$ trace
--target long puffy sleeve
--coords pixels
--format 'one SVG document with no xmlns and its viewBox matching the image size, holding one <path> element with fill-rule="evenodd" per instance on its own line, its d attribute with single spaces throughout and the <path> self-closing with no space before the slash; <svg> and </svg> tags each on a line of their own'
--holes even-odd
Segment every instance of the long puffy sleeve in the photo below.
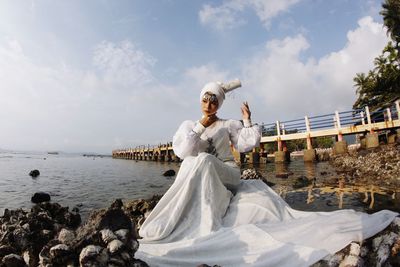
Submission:
<svg viewBox="0 0 400 267">
<path fill-rule="evenodd" d="M 248 119 L 243 122 L 234 120 L 229 120 L 229 131 L 231 142 L 236 150 L 240 152 L 247 152 L 260 145 L 261 135 L 261 128 L 257 125 L 251 125 L 251 123 Z"/>
<path fill-rule="evenodd" d="M 183 159 L 189 156 L 197 156 L 199 152 L 200 136 L 204 132 L 205 128 L 201 123 L 187 120 L 182 123 L 177 131 L 173 137 L 173 144 L 172 144 L 174 152 L 179 158 Z"/>
</svg>

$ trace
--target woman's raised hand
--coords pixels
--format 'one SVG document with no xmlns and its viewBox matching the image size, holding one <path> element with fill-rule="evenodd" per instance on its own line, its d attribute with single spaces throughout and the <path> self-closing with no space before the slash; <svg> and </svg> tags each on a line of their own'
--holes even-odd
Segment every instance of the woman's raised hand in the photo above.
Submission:
<svg viewBox="0 0 400 267">
<path fill-rule="evenodd" d="M 200 121 L 200 122 L 203 126 L 207 128 L 209 126 L 215 122 L 218 118 L 216 115 L 217 114 L 212 114 L 208 116 L 203 116 L 203 117 Z"/>
<path fill-rule="evenodd" d="M 248 101 L 244 102 L 243 103 L 241 107 L 242 115 L 243 120 L 249 120 L 251 118 L 251 114 L 248 103 L 246 102 Z"/>
</svg>

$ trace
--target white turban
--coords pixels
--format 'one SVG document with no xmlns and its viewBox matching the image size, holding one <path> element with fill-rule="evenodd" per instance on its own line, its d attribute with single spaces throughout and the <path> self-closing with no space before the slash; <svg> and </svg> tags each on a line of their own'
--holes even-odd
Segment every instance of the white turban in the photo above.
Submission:
<svg viewBox="0 0 400 267">
<path fill-rule="evenodd" d="M 218 109 L 221 107 L 223 102 L 225 98 L 225 93 L 226 93 L 237 88 L 241 86 L 241 81 L 237 79 L 235 80 L 225 84 L 221 82 L 210 82 L 205 85 L 201 91 L 200 96 L 200 104 L 202 101 L 203 97 L 206 92 L 209 92 L 217 96 L 218 102 Z"/>
</svg>

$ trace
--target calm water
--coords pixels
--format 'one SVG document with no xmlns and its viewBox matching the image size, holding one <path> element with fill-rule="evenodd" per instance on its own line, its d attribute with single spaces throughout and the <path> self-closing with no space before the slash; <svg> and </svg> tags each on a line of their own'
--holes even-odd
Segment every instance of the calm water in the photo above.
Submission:
<svg viewBox="0 0 400 267">
<path fill-rule="evenodd" d="M 97 158 L 85 157 L 78 155 L 21 154 L 0 153 L 0 214 L 3 214 L 4 208 L 30 208 L 32 205 L 30 201 L 31 197 L 35 192 L 42 191 L 50 193 L 52 201 L 71 208 L 77 206 L 84 215 L 93 208 L 107 207 L 115 198 L 129 199 L 150 197 L 156 193 L 163 193 L 173 183 L 173 179 L 165 178 L 162 174 L 169 169 L 179 170 L 179 165 L 171 163 L 141 162 L 122 160 L 116 160 L 109 157 Z M 27 174 L 34 169 L 38 169 L 41 175 L 36 178 L 32 178 Z"/>
<path fill-rule="evenodd" d="M 84 218 L 91 209 L 105 207 L 118 197 L 127 200 L 139 198 L 148 198 L 155 194 L 163 194 L 173 182 L 173 178 L 167 178 L 162 175 L 166 170 L 173 169 L 177 172 L 180 164 L 174 163 L 165 163 L 113 159 L 109 157 L 97 158 L 75 155 L 61 154 L 57 155 L 24 153 L 0 153 L 0 215 L 2 215 L 5 208 L 13 209 L 18 208 L 30 208 L 32 205 L 30 201 L 31 197 L 35 192 L 42 191 L 49 193 L 53 202 L 57 202 L 64 206 L 78 207 Z M 373 207 L 369 207 L 370 201 L 363 202 L 365 195 L 359 192 L 344 194 L 341 202 L 339 196 L 338 189 L 334 186 L 324 193 L 318 187 L 322 187 L 337 177 L 333 169 L 325 162 L 314 164 L 306 164 L 300 159 L 292 161 L 289 165 L 276 165 L 272 163 L 262 164 L 255 166 L 269 181 L 276 183 L 273 188 L 281 194 L 292 207 L 303 210 L 333 210 L 341 208 L 353 208 L 357 210 L 371 211 L 386 208 L 398 210 L 399 204 L 399 194 L 376 194 Z M 303 176 L 316 179 L 317 188 L 313 189 L 311 193 L 312 200 L 307 205 L 307 200 L 310 196 L 309 188 L 292 191 L 291 186 L 298 176 Z M 34 169 L 38 169 L 41 174 L 36 178 L 32 178 L 27 174 Z M 276 178 L 275 173 L 288 172 L 292 174 L 287 178 Z"/>
</svg>

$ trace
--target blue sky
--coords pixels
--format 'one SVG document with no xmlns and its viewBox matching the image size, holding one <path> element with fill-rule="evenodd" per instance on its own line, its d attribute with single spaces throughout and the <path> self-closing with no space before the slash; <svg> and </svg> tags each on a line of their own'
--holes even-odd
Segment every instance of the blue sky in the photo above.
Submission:
<svg viewBox="0 0 400 267">
<path fill-rule="evenodd" d="M 269 122 L 350 109 L 356 97 L 352 79 L 357 72 L 365 72 L 373 67 L 373 60 L 382 50 L 388 40 L 379 14 L 381 1 L 366 0 L 249 0 L 203 1 L 166 0 L 152 1 L 100 1 L 0 0 L 0 118 L 3 127 L 0 133 L 0 148 L 24 150 L 57 150 L 70 152 L 87 151 L 108 153 L 115 148 L 170 141 L 181 121 L 187 119 L 196 120 L 200 118 L 198 95 L 203 85 L 210 81 L 240 78 L 244 86 L 229 96 L 220 112 L 220 117 L 240 119 L 240 102 L 248 100 L 253 113 L 253 122 Z"/>
</svg>

